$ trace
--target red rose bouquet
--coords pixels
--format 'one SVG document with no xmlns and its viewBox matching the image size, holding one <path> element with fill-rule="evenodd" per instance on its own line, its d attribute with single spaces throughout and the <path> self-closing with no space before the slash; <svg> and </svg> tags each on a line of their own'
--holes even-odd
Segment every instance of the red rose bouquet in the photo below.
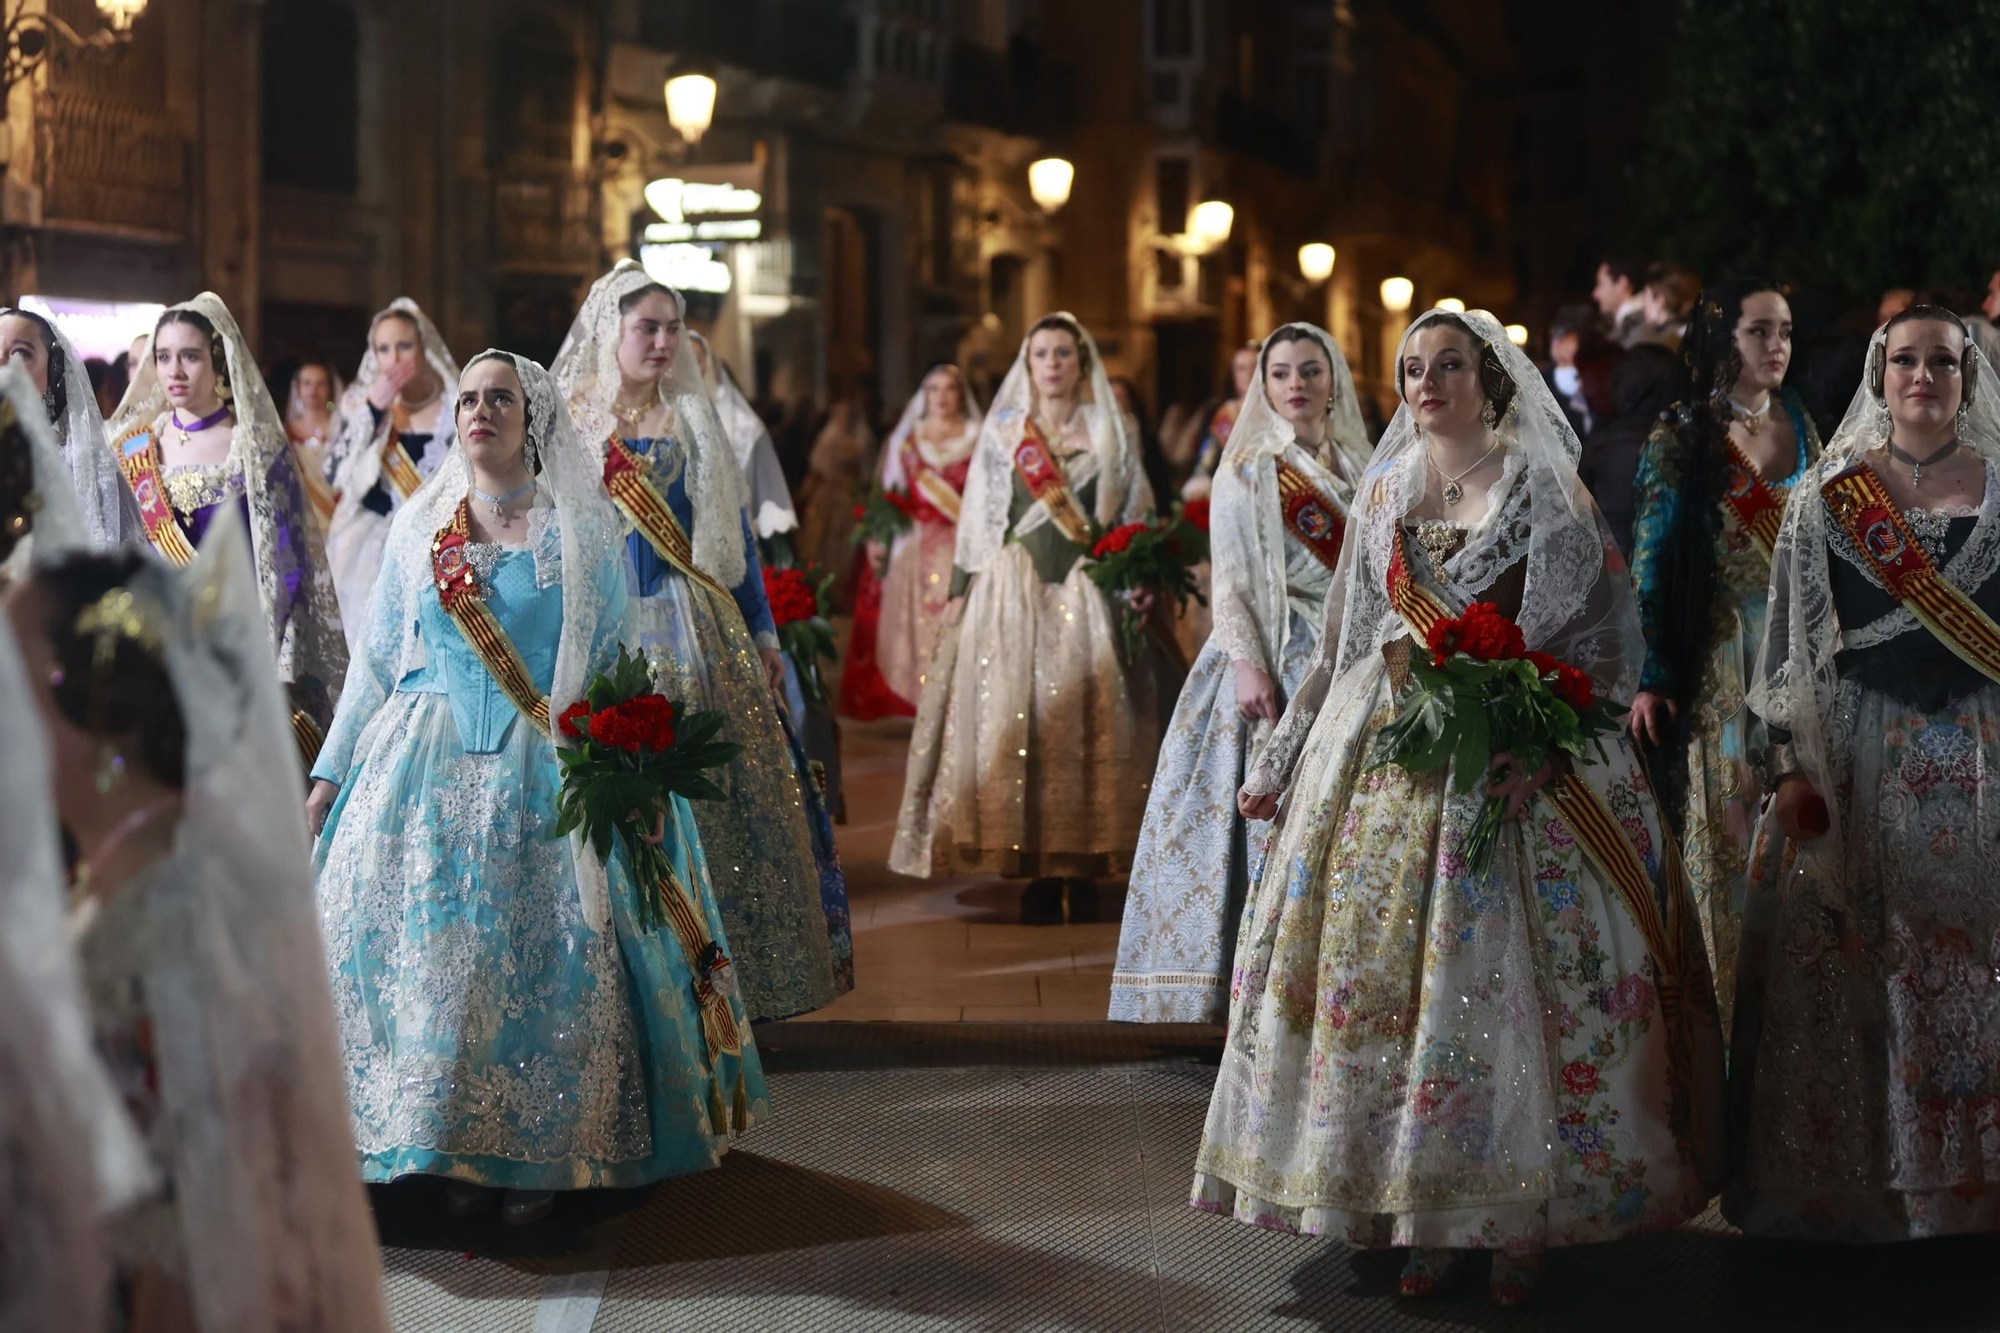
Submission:
<svg viewBox="0 0 2000 1333">
<path fill-rule="evenodd" d="M 1184 608 L 1190 597 L 1207 605 L 1192 570 L 1209 558 L 1208 532 L 1183 515 L 1120 526 L 1104 534 L 1094 545 L 1088 574 L 1094 582 L 1126 603 L 1120 629 L 1129 655 L 1136 653 L 1145 633 L 1145 619 L 1130 607 L 1131 596 L 1144 588 L 1174 599 L 1177 608 Z"/>
<path fill-rule="evenodd" d="M 616 838 L 625 847 L 638 885 L 641 928 L 655 930 L 666 921 L 666 888 L 676 874 L 664 845 L 645 840 L 676 794 L 688 799 L 721 800 L 727 795 L 708 775 L 708 770 L 730 763 L 742 749 L 739 744 L 715 740 L 727 718 L 721 711 L 686 712 L 658 692 L 643 658 L 630 654 L 621 646 L 619 658 L 609 675 L 598 674 L 585 697 L 564 710 L 555 723 L 559 739 L 576 743 L 557 750 L 564 771 L 556 838 L 580 829 L 600 857 L 609 858 Z"/>
<path fill-rule="evenodd" d="M 815 702 L 825 704 L 831 698 L 819 665 L 821 658 L 832 660 L 836 655 L 836 632 L 831 622 L 823 612 L 835 575 L 815 565 L 808 569 L 764 567 L 763 578 L 781 648 L 788 654 L 798 675 L 802 691 Z"/>
<path fill-rule="evenodd" d="M 900 535 L 910 530 L 924 504 L 900 488 L 884 488 L 878 485 L 871 488 L 864 499 L 854 507 L 855 527 L 852 540 L 856 545 L 879 544 L 885 553 L 877 563 L 877 578 L 887 576 L 887 550 Z"/>
<path fill-rule="evenodd" d="M 1369 766 L 1396 764 L 1414 773 L 1437 771 L 1455 763 L 1455 789 L 1462 795 L 1487 778 L 1493 754 L 1511 751 L 1518 772 L 1534 774 L 1559 755 L 1583 760 L 1602 753 L 1601 738 L 1620 731 L 1620 711 L 1597 697 L 1589 675 L 1545 653 L 1527 650 L 1520 627 L 1490 603 L 1478 603 L 1459 618 L 1440 620 L 1429 634 L 1428 654 L 1412 653 L 1411 680 L 1397 698 L 1397 716 L 1376 736 Z M 1505 799 L 1489 796 L 1460 850 L 1471 874 L 1487 873 L 1505 810 Z"/>
</svg>

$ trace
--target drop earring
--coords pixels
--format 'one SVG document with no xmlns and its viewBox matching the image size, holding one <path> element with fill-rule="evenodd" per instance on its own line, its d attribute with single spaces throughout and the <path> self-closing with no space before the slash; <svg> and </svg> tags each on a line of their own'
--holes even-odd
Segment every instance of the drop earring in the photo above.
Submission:
<svg viewBox="0 0 2000 1333">
<path fill-rule="evenodd" d="M 1497 427 L 1499 418 L 1498 413 L 1491 399 L 1489 397 L 1482 408 L 1481 417 L 1484 424 L 1489 431 Z"/>
<path fill-rule="evenodd" d="M 100 746 L 98 764 L 94 776 L 94 787 L 100 795 L 107 795 L 122 785 L 126 775 L 126 764 L 124 756 L 108 742 Z"/>
</svg>

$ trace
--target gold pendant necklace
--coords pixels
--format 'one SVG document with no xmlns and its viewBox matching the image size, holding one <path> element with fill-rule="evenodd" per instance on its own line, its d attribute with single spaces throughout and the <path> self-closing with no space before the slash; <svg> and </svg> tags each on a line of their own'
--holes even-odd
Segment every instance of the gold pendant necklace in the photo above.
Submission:
<svg viewBox="0 0 2000 1333">
<path fill-rule="evenodd" d="M 1448 474 L 1437 464 L 1433 449 L 1426 449 L 1427 461 L 1443 480 L 1442 497 L 1447 507 L 1455 507 L 1464 499 L 1464 490 L 1459 483 L 1464 477 L 1484 464 L 1500 446 L 1501 440 L 1495 435 L 1488 447 L 1474 463 L 1454 475 Z"/>
</svg>

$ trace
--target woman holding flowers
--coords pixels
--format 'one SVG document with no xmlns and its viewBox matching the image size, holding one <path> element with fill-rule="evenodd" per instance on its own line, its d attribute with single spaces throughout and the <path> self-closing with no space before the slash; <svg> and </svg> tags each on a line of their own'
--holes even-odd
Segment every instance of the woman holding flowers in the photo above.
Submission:
<svg viewBox="0 0 2000 1333">
<path fill-rule="evenodd" d="M 1073 317 L 1059 312 L 1034 324 L 983 425 L 963 491 L 950 592 L 954 600 L 922 693 L 890 867 L 921 878 L 945 867 L 1032 878 L 1023 912 L 1032 919 L 1054 916 L 1066 894 L 1094 895 L 1093 878 L 1123 872 L 1136 839 L 1158 743 L 1156 655 L 1149 646 L 1126 660 L 1117 624 L 1120 608 L 1088 575 L 1088 555 L 1106 531 L 1151 519 L 1155 503 L 1090 336 Z M 1150 592 L 1132 599 L 1138 613 L 1151 610 Z"/>
<path fill-rule="evenodd" d="M 907 524 L 888 546 L 872 541 L 857 583 L 855 621 L 842 678 L 840 712 L 857 720 L 912 715 L 941 629 L 950 588 L 958 513 L 983 418 L 960 368 L 945 363 L 929 370 L 883 450 L 878 485 L 907 513 Z"/>
<path fill-rule="evenodd" d="M 1724 1033 L 1730 1030 L 1743 900 L 1748 889 L 1752 832 L 1764 793 L 1752 763 L 1766 742 L 1745 701 L 1757 651 L 1764 637 L 1772 552 L 1788 499 L 1819 452 L 1819 440 L 1798 396 L 1783 385 L 1792 349 L 1792 314 L 1778 283 L 1749 279 L 1706 290 L 1683 343 L 1686 375 L 1680 400 L 1647 442 L 1638 473 L 1633 573 L 1648 649 L 1630 724 L 1637 739 L 1663 747 L 1654 769 L 1671 822 L 1681 833 L 1683 856 L 1715 973 Z"/>
<path fill-rule="evenodd" d="M 1864 380 L 1823 456 L 1799 482 L 1776 543 L 1769 624 L 1752 681 L 1749 707 L 1770 727 L 1770 803 L 1746 909 L 1731 1065 L 1732 1176 L 1723 1212 L 1751 1234 L 1876 1242 L 2000 1230 L 2000 1147 L 1992 1123 L 2000 1086 L 2000 957 L 1992 792 L 2000 746 L 2000 381 L 1955 314 L 1921 304 L 1899 314 L 1873 335 Z"/>
<path fill-rule="evenodd" d="M 621 521 L 636 626 L 632 646 L 643 651 L 670 696 L 729 715 L 730 737 L 744 748 L 718 779 L 728 799 L 703 803 L 695 810 L 731 940 L 737 950 L 746 1005 L 754 1019 L 777 1019 L 824 1007 L 852 985 L 852 949 L 845 886 L 823 795 L 777 700 L 788 675 L 768 600 L 738 461 L 685 344 L 684 304 L 678 293 L 652 280 L 638 264 L 624 260 L 594 284 L 552 369 L 587 455 Z"/>
<path fill-rule="evenodd" d="M 354 682 L 316 767 L 308 817 L 318 831 L 318 888 L 363 1178 L 382 1182 L 419 1172 L 447 1177 L 447 1204 L 458 1214 L 480 1210 L 502 1189 L 505 1220 L 522 1224 L 548 1213 L 557 1190 L 631 1186 L 710 1167 L 768 1103 L 746 1013 L 730 993 L 728 947 L 691 809 L 680 795 L 632 817 L 649 829 L 643 857 L 615 843 L 606 858 L 582 836 L 558 837 L 565 786 L 559 751 L 584 739 L 619 750 L 670 744 L 676 719 L 660 697 L 583 720 L 600 673 L 629 674 L 619 645 L 634 641 L 622 529 L 548 372 L 528 359 L 488 350 L 467 364 L 451 400 L 456 443 L 435 473 L 395 514 Z M 659 925 L 656 891 L 691 908 Z M 645 884 L 632 872 L 635 859 L 670 869 Z"/>
<path fill-rule="evenodd" d="M 1256 1224 L 1410 1249 L 1400 1288 L 1409 1297 L 1433 1293 L 1464 1250 L 1492 1250 L 1490 1293 L 1510 1305 L 1532 1295 L 1545 1249 L 1673 1225 L 1704 1207 L 1719 1167 L 1720 1044 L 1701 939 L 1655 801 L 1626 738 L 1528 768 L 1483 744 L 1484 711 L 1450 719 L 1455 757 L 1436 765 L 1382 761 L 1377 746 L 1418 663 L 1446 672 L 1522 672 L 1546 714 L 1566 687 L 1578 702 L 1629 697 L 1644 649 L 1625 568 L 1574 468 L 1580 445 L 1539 375 L 1489 315 L 1431 311 L 1411 325 L 1396 358 L 1403 405 L 1361 482 L 1312 665 L 1244 784 L 1239 807 L 1248 819 L 1277 819 L 1241 924 L 1225 1050 L 1197 1164 L 1193 1204 Z M 1465 852 L 1490 795 L 1505 817 L 1486 861 Z"/>
<path fill-rule="evenodd" d="M 1214 629 L 1196 660 L 1163 742 L 1130 880 L 1109 1009 L 1114 1021 L 1221 1022 L 1226 1017 L 1230 963 L 1254 857 L 1269 827 L 1243 819 L 1236 800 L 1249 760 L 1309 667 L 1354 491 L 1370 449 L 1347 364 L 1334 339 L 1314 325 L 1293 323 L 1274 332 L 1260 350 L 1256 377 L 1213 483 L 1212 501 L 1190 501 L 1189 512 L 1207 505 L 1214 574 Z"/>
</svg>

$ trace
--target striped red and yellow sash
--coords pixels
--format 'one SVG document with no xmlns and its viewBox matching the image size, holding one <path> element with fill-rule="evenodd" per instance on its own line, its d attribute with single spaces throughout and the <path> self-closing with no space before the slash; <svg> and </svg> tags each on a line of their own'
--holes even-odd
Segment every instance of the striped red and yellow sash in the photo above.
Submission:
<svg viewBox="0 0 2000 1333">
<path fill-rule="evenodd" d="M 117 441 L 116 450 L 122 468 L 134 494 L 149 539 L 161 556 L 172 566 L 185 567 L 193 562 L 195 551 L 166 494 L 158 445 L 150 427 L 138 426 Z"/>
<path fill-rule="evenodd" d="M 403 437 L 410 429 L 410 413 L 398 402 L 392 407 L 391 426 L 380 456 L 381 474 L 395 490 L 401 500 L 406 500 L 422 486 L 423 478 L 403 442 Z"/>
<path fill-rule="evenodd" d="M 324 743 L 325 733 L 317 721 L 304 710 L 294 710 L 291 720 L 295 742 L 309 774 Z"/>
<path fill-rule="evenodd" d="M 949 521 L 955 524 L 959 518 L 962 502 L 961 494 L 935 470 L 923 464 L 914 471 L 914 485 L 928 503 Z"/>
<path fill-rule="evenodd" d="M 1785 507 L 1735 442 L 1729 444 L 1728 468 L 1724 498 L 1737 520 L 1767 561 L 1773 556 Z"/>
<path fill-rule="evenodd" d="M 700 585 L 728 598 L 728 591 L 694 563 L 691 541 L 658 487 L 651 481 L 651 463 L 637 454 L 615 434 L 607 440 L 603 478 L 606 489 L 618 508 L 663 558 Z"/>
<path fill-rule="evenodd" d="M 1345 521 L 1338 506 L 1328 498 L 1303 470 L 1280 458 L 1276 467 L 1284 524 L 1329 571 L 1336 566 L 1344 535 Z"/>
<path fill-rule="evenodd" d="M 323 525 L 330 521 L 337 504 L 337 496 L 320 469 L 313 464 L 302 448 L 294 442 L 292 456 L 293 467 L 301 482 L 301 486 L 308 503 Z"/>
<path fill-rule="evenodd" d="M 1030 418 L 1025 424 L 1023 437 L 1013 457 L 1015 471 L 1034 498 L 1045 506 L 1052 520 L 1071 542 L 1089 548 L 1093 543 L 1093 525 L 1074 497 L 1062 467 L 1054 458 L 1037 424 Z"/>
<path fill-rule="evenodd" d="M 477 573 L 466 556 L 470 530 L 468 501 L 462 498 L 452 521 L 432 541 L 434 582 L 442 608 L 449 614 L 502 691 L 544 736 L 551 734 L 549 697 L 538 690 L 516 646 L 489 607 Z"/>
<path fill-rule="evenodd" d="M 1864 463 L 1829 480 L 1821 489 L 1825 500 L 1858 551 L 1867 559 L 1886 589 L 1944 645 L 1988 678 L 2000 682 L 2000 626 L 1963 592 L 1945 578 L 1874 471 Z"/>
<path fill-rule="evenodd" d="M 725 994 L 713 983 L 713 973 L 733 965 L 720 952 L 688 886 L 670 870 L 659 885 L 667 919 L 682 946 L 702 1010 L 704 1029 L 711 1059 L 722 1053 L 739 1054 L 742 1049 L 741 1035 Z M 683 846 L 694 845 L 682 826 L 679 806 L 670 809 Z"/>
</svg>

